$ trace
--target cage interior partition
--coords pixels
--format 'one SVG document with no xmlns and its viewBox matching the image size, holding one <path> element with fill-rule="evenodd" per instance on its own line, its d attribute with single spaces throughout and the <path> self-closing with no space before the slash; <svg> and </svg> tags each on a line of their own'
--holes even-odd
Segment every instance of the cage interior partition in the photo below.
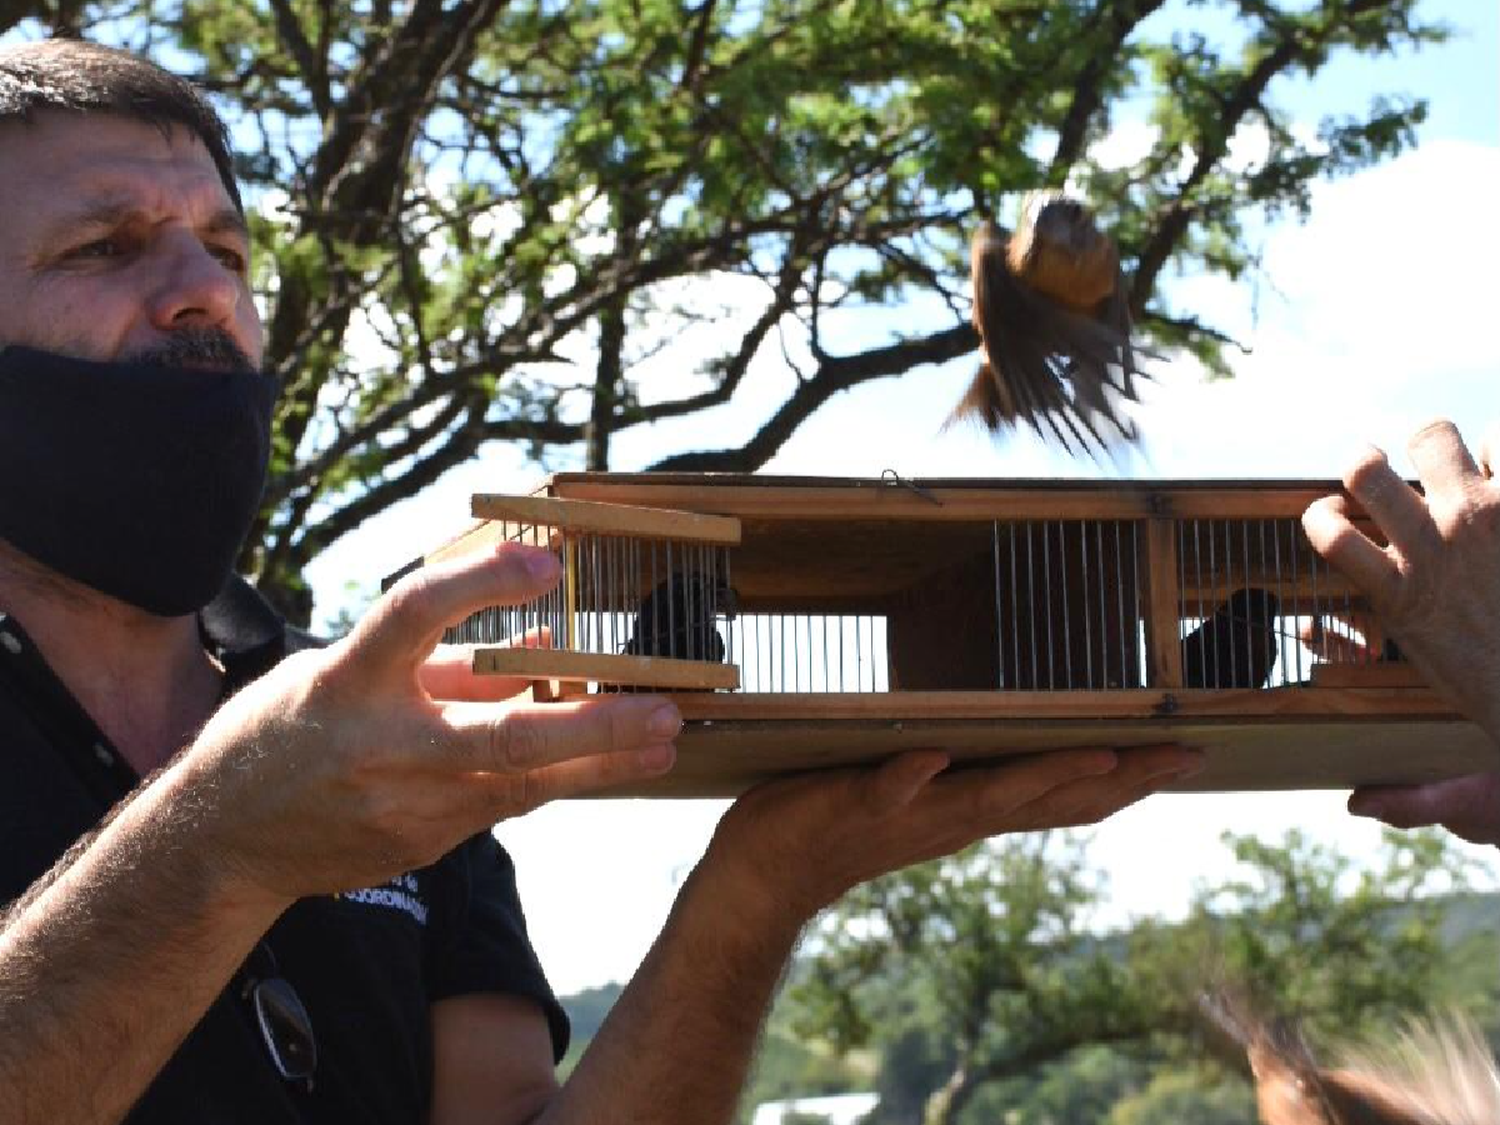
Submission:
<svg viewBox="0 0 1500 1125">
<path fill-rule="evenodd" d="M 673 693 L 688 720 L 673 773 L 634 792 L 662 795 L 725 795 L 787 771 L 874 760 L 904 746 L 942 746 L 962 761 L 1071 746 L 1179 741 L 1204 748 L 1209 768 L 1184 785 L 1196 789 L 1302 788 L 1422 780 L 1494 767 L 1486 738 L 1417 677 L 1360 596 L 1311 549 L 1299 526 L 1302 509 L 1337 486 L 1318 482 L 1153 482 L 881 481 L 717 475 L 579 473 L 555 475 L 536 495 L 475 495 L 471 528 L 425 557 L 428 562 L 513 539 L 556 551 L 565 575 L 556 590 L 530 605 L 490 608 L 455 626 L 447 639 L 475 645 L 475 669 L 530 679 L 539 700 L 613 691 L 652 690 Z"/>
</svg>

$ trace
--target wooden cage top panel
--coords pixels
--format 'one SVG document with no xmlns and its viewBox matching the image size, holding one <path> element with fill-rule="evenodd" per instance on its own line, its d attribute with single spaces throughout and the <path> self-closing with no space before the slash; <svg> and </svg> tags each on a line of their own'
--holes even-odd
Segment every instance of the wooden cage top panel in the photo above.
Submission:
<svg viewBox="0 0 1500 1125">
<path fill-rule="evenodd" d="M 575 473 L 554 474 L 538 489 L 539 495 L 707 512 L 742 518 L 846 520 L 893 519 L 937 522 L 1009 519 L 1108 519 L 1177 518 L 1250 519 L 1297 517 L 1315 500 L 1342 490 L 1340 482 L 1311 480 L 1043 480 L 926 478 L 913 480 L 676 473 Z"/>
<path fill-rule="evenodd" d="M 731 545 L 740 542 L 740 522 L 734 518 L 685 510 L 553 497 L 530 497 L 477 493 L 471 500 L 471 514 L 478 519 L 501 521 L 511 525 L 543 526 L 568 532 Z"/>
<path fill-rule="evenodd" d="M 915 531 L 909 523 L 870 519 L 841 521 L 833 535 L 827 522 L 813 519 L 768 519 L 751 517 L 744 520 L 744 538 L 733 557 L 733 581 L 743 607 L 750 611 L 765 603 L 787 608 L 805 601 L 825 606 L 879 603 L 925 580 L 929 575 L 990 549 L 991 533 L 989 524 L 965 523 L 926 524 Z"/>
<path fill-rule="evenodd" d="M 1109 554 L 1145 552 L 1143 522 L 1179 521 L 1173 556 L 1184 604 L 1220 599 L 1237 586 L 1265 585 L 1291 610 L 1312 598 L 1355 597 L 1338 572 L 1298 565 L 1295 557 L 1308 551 L 1299 518 L 1310 503 L 1340 490 L 1338 482 L 1305 480 L 1085 481 L 982 479 L 932 479 L 912 480 L 760 476 L 743 474 L 567 473 L 553 476 L 540 490 L 548 496 L 709 512 L 742 520 L 743 538 L 733 557 L 734 585 L 744 608 L 792 610 L 801 605 L 858 612 L 878 611 L 884 602 L 991 549 L 991 536 L 1027 522 L 1120 521 L 1120 537 L 1110 543 Z M 1378 532 L 1356 512 L 1356 523 L 1378 540 Z M 1066 550 L 1089 555 L 1087 547 L 1075 542 Z"/>
<path fill-rule="evenodd" d="M 1103 565 L 1120 551 L 1144 555 L 1148 543 L 1131 521 L 1089 520 L 1082 542 L 1074 532 L 1063 542 L 1057 521 L 1044 547 L 1041 534 L 1027 536 L 1024 524 L 987 521 L 913 523 L 903 519 L 863 519 L 769 518 L 743 517 L 743 540 L 733 555 L 734 584 L 746 610 L 765 603 L 788 608 L 804 602 L 825 607 L 876 605 L 979 555 L 990 557 L 997 534 L 1002 552 L 1035 553 L 1034 567 L 1044 566 L 1043 551 L 1052 551 L 1047 564 L 1056 566 L 1082 555 Z M 1240 584 L 1275 589 L 1289 607 L 1297 597 L 1356 597 L 1356 592 L 1337 570 L 1308 567 L 1305 556 L 1311 551 L 1297 526 L 1283 517 L 1279 533 L 1268 538 L 1263 520 L 1215 520 L 1203 532 L 1185 526 L 1175 549 L 1182 598 L 1214 600 Z M 1019 538 L 1008 538 L 1015 526 L 1023 528 Z"/>
<path fill-rule="evenodd" d="M 559 549 L 565 535 L 577 534 L 650 539 L 731 546 L 740 543 L 741 522 L 734 518 L 688 510 L 663 509 L 603 502 L 570 500 L 548 496 L 518 496 L 494 494 L 474 494 L 469 505 L 474 522 L 424 555 L 422 561 L 427 565 L 513 541 Z"/>
</svg>

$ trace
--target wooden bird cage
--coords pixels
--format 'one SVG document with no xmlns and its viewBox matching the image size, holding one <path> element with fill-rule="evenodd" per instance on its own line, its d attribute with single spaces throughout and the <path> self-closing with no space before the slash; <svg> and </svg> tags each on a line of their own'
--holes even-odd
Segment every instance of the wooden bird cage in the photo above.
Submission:
<svg viewBox="0 0 1500 1125">
<path fill-rule="evenodd" d="M 902 747 L 939 746 L 966 760 L 1073 746 L 1119 746 L 1174 741 L 1203 748 L 1208 767 L 1180 787 L 1195 790 L 1340 788 L 1362 783 L 1422 781 L 1494 768 L 1496 755 L 1483 733 L 1420 680 L 1385 636 L 1365 600 L 1312 550 L 1300 528 L 1302 510 L 1338 486 L 1315 482 L 1070 482 L 849 480 L 731 475 L 566 473 L 528 497 L 475 496 L 476 525 L 423 560 L 431 562 L 505 539 L 550 546 L 564 562 L 560 588 L 532 605 L 486 610 L 449 631 L 448 640 L 475 644 L 475 669 L 532 679 L 543 700 L 597 691 L 658 690 L 672 694 L 687 719 L 673 773 L 630 793 L 683 796 L 731 795 L 770 775 L 879 759 Z M 1316 652 L 1303 639 L 1316 622 L 1328 639 Z"/>
</svg>

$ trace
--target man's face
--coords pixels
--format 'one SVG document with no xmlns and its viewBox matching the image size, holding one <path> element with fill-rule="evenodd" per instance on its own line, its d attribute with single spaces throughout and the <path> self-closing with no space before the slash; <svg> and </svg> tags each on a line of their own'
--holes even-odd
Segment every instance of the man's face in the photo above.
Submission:
<svg viewBox="0 0 1500 1125">
<path fill-rule="evenodd" d="M 246 230 L 203 143 L 184 126 L 164 134 L 153 125 L 122 118 L 46 112 L 30 124 L 0 123 L 0 343 L 25 345 L 92 360 L 148 359 L 185 366 L 220 366 L 235 363 L 236 350 L 257 367 L 262 362 L 263 331 L 248 288 L 249 245 Z"/>
</svg>

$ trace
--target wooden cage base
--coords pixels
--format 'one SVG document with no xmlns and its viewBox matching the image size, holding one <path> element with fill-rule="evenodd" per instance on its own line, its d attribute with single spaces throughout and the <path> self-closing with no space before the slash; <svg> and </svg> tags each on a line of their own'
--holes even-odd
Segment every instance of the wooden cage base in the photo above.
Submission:
<svg viewBox="0 0 1500 1125">
<path fill-rule="evenodd" d="M 1065 748 L 1120 747 L 1175 742 L 1204 750 L 1208 762 L 1204 771 L 1169 789 L 1176 792 L 1206 792 L 1349 788 L 1360 784 L 1425 782 L 1500 768 L 1500 753 L 1476 724 L 1457 720 L 1242 720 L 1163 719 L 1157 720 L 885 720 L 691 720 L 677 740 L 678 762 L 668 775 L 648 783 L 597 795 L 605 797 L 731 797 L 757 783 L 779 775 L 814 769 L 878 762 L 905 748 L 942 747 L 958 762 L 977 762 Z"/>
<path fill-rule="evenodd" d="M 832 695 L 686 694 L 672 696 L 686 717 L 675 768 L 663 778 L 599 796 L 729 797 L 772 777 L 809 770 L 877 762 L 905 749 L 940 746 L 960 762 L 977 762 L 1065 748 L 1124 747 L 1174 742 L 1204 750 L 1205 770 L 1171 789 L 1180 792 L 1344 789 L 1363 784 L 1423 782 L 1500 769 L 1500 752 L 1477 725 L 1462 719 L 1430 689 L 1301 689 L 1235 692 L 907 692 Z"/>
</svg>

